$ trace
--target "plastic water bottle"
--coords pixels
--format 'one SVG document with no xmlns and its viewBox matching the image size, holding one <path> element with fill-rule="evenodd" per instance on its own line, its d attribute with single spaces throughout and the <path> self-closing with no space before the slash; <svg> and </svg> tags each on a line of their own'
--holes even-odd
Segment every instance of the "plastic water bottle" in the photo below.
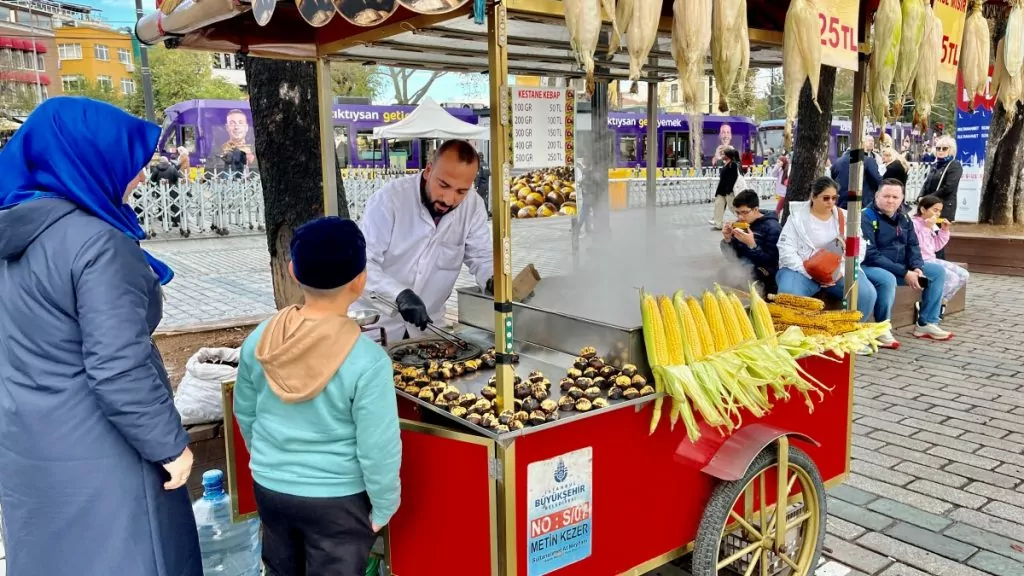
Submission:
<svg viewBox="0 0 1024 576">
<path fill-rule="evenodd" d="M 232 505 L 230 496 L 224 491 L 224 473 L 220 470 L 209 470 L 203 474 L 204 495 L 193 504 L 193 510 L 199 534 L 204 576 L 259 576 L 261 569 L 260 523 L 257 518 L 238 523 L 232 523 L 231 516 Z"/>
</svg>

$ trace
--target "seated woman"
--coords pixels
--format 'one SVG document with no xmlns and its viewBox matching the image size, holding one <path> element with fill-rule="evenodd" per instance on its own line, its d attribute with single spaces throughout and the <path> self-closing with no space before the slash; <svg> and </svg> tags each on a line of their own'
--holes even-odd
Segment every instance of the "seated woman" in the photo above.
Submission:
<svg viewBox="0 0 1024 576">
<path fill-rule="evenodd" d="M 940 217 L 944 206 L 942 202 L 937 196 L 924 196 L 919 200 L 916 214 L 912 219 L 919 243 L 922 258 L 924 262 L 938 264 L 946 270 L 946 278 L 943 286 L 942 303 L 943 313 L 946 304 L 967 282 L 969 278 L 969 273 L 966 269 L 951 262 L 937 258 L 936 253 L 944 248 L 950 239 L 950 222 Z M 940 311 L 940 318 L 944 315 Z"/>
<path fill-rule="evenodd" d="M 778 243 L 779 257 L 779 270 L 776 277 L 779 292 L 803 296 L 814 296 L 820 292 L 838 300 L 844 300 L 843 283 L 844 266 L 840 263 L 831 281 L 821 282 L 812 278 L 804 263 L 820 249 L 836 246 L 841 251 L 845 243 L 845 231 L 846 211 L 837 207 L 838 193 L 838 184 L 827 176 L 813 181 L 810 202 L 790 202 L 790 215 L 782 230 Z M 873 285 L 869 282 L 858 282 L 857 306 L 866 321 L 875 307 L 876 293 Z"/>
<path fill-rule="evenodd" d="M 873 205 L 864 210 L 861 225 L 867 247 L 862 269 L 877 290 L 877 303 L 875 309 L 876 322 L 890 319 L 897 285 L 907 285 L 922 293 L 920 301 L 920 314 L 912 334 L 918 338 L 944 341 L 954 337 L 951 333 L 940 328 L 938 324 L 946 272 L 942 266 L 934 262 L 925 262 L 922 258 L 918 238 L 909 217 L 900 210 L 903 200 L 903 187 L 898 180 L 884 180 Z M 883 339 L 883 345 L 894 349 L 900 345 L 894 340 L 889 343 Z"/>
</svg>

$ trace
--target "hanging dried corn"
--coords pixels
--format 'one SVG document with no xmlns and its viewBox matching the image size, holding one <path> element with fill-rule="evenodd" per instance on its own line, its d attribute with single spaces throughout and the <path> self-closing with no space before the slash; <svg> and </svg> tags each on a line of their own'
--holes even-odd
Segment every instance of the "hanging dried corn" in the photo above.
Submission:
<svg viewBox="0 0 1024 576">
<path fill-rule="evenodd" d="M 999 41 L 996 50 L 996 60 L 993 73 L 992 90 L 996 92 L 997 99 L 1007 115 L 1006 132 L 1010 129 L 1015 119 L 1017 102 L 1024 96 L 1024 74 L 1019 73 L 1015 76 L 1010 75 L 1005 62 L 1005 49 L 1006 37 Z"/>
<path fill-rule="evenodd" d="M 673 15 L 671 52 L 678 69 L 684 112 L 689 114 L 689 127 L 692 163 L 698 170 L 702 164 L 701 148 L 703 129 L 703 118 L 701 106 L 705 59 L 710 47 L 712 27 L 712 0 L 673 0 Z"/>
<path fill-rule="evenodd" d="M 719 96 L 719 111 L 729 112 L 728 98 L 734 87 L 741 86 L 745 78 L 740 76 L 741 71 L 749 65 L 743 61 L 744 54 L 741 35 L 747 31 L 746 0 L 720 0 L 714 5 L 712 18 L 711 55 L 712 67 Z M 749 59 L 749 45 L 746 54 Z M 741 45 L 736 46 L 739 38 Z"/>
<path fill-rule="evenodd" d="M 784 132 L 784 145 L 787 150 L 792 148 L 792 128 L 797 115 L 800 93 L 806 80 L 810 82 L 812 100 L 816 108 L 821 111 L 817 101 L 821 56 L 819 21 L 820 9 L 817 0 L 792 0 L 788 9 L 784 28 L 783 61 L 783 68 L 785 91 L 786 122 Z"/>
<path fill-rule="evenodd" d="M 902 28 L 902 13 L 898 0 L 881 0 L 874 17 L 873 43 L 868 70 L 868 103 L 871 119 L 883 132 L 889 111 L 889 95 L 895 74 L 900 51 Z"/>
<path fill-rule="evenodd" d="M 1024 74 L 1024 0 L 1010 0 L 1011 8 L 1008 16 L 1004 38 L 1005 42 L 1004 49 L 1004 55 L 1005 69 L 1009 77 L 1014 78 Z"/>
<path fill-rule="evenodd" d="M 968 94 L 968 109 L 973 110 L 974 96 L 984 96 L 989 72 L 989 66 L 991 47 L 991 38 L 987 22 L 982 12 L 982 0 L 976 0 L 972 5 L 970 12 L 966 19 L 962 44 L 960 67 L 965 92 Z"/>
<path fill-rule="evenodd" d="M 925 27 L 928 20 L 925 5 L 931 11 L 930 0 L 903 0 L 901 10 L 902 18 L 900 48 L 894 80 L 894 86 L 895 96 L 893 102 L 894 118 L 902 114 L 904 99 L 910 91 L 919 62 L 918 58 L 921 53 L 921 45 L 924 38 Z"/>
<path fill-rule="evenodd" d="M 578 62 L 584 69 L 586 73 L 586 91 L 588 95 L 593 93 L 595 85 L 594 70 L 595 66 L 594 57 L 597 46 L 602 24 L 602 7 L 601 0 L 565 0 L 564 4 L 566 24 L 569 32 L 571 46 Z"/>
<path fill-rule="evenodd" d="M 620 46 L 621 36 L 622 33 L 628 33 L 628 29 L 636 7 L 638 0 L 618 0 L 615 9 L 615 18 L 620 34 L 613 34 L 610 40 L 608 54 L 612 55 L 617 52 Z"/>
<path fill-rule="evenodd" d="M 936 93 L 938 80 L 937 76 L 941 58 L 943 31 L 942 22 L 929 5 L 926 11 L 925 35 L 921 47 L 917 69 L 913 87 L 913 96 L 915 104 L 913 124 L 920 127 L 923 134 L 928 130 L 928 121 Z"/>
<path fill-rule="evenodd" d="M 636 4 L 626 32 L 626 42 L 630 63 L 629 78 L 634 81 L 633 91 L 636 92 L 637 82 L 640 77 L 641 71 L 656 40 L 661 10 L 661 0 L 635 0 Z"/>
</svg>

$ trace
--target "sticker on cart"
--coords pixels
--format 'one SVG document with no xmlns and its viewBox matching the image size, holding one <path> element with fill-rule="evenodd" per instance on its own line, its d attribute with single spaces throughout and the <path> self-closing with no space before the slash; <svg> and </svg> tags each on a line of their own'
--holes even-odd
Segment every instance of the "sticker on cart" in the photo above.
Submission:
<svg viewBox="0 0 1024 576">
<path fill-rule="evenodd" d="M 528 522 L 527 547 L 527 572 L 529 576 L 542 576 L 589 557 L 592 552 L 592 447 L 586 447 L 554 458 L 529 464 L 527 471 Z"/>
</svg>

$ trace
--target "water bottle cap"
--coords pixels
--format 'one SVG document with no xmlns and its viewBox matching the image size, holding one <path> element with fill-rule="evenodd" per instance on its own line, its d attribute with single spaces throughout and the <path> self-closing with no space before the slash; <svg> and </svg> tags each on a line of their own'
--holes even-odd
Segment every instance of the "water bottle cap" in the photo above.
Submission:
<svg viewBox="0 0 1024 576">
<path fill-rule="evenodd" d="M 222 471 L 218 469 L 213 469 L 205 472 L 202 477 L 202 481 L 204 488 L 208 489 L 213 488 L 222 488 L 224 475 Z"/>
</svg>

